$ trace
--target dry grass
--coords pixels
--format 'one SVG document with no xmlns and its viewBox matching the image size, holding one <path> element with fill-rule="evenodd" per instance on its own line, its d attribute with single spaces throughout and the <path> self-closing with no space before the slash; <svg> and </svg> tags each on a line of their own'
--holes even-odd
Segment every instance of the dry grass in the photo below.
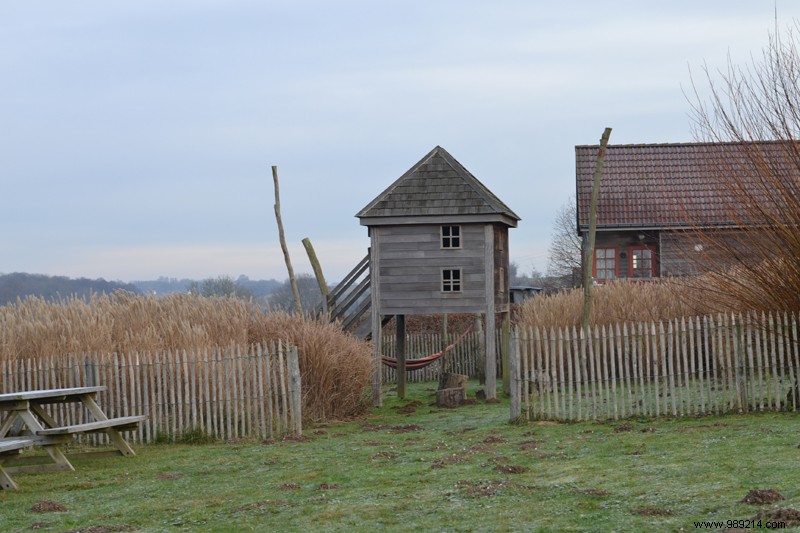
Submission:
<svg viewBox="0 0 800 533">
<path fill-rule="evenodd" d="M 711 311 L 708 300 L 698 298 L 697 290 L 687 285 L 685 281 L 674 279 L 666 279 L 660 282 L 638 283 L 623 281 L 594 287 L 592 294 L 592 306 L 590 321 L 592 325 L 604 325 L 628 322 L 649 322 L 705 314 Z M 525 325 L 550 328 L 580 326 L 582 317 L 584 298 L 582 289 L 573 289 L 562 293 L 529 299 L 520 306 L 516 316 L 517 322 Z"/>
<path fill-rule="evenodd" d="M 192 350 L 200 352 L 233 343 L 242 345 L 283 341 L 298 346 L 304 394 L 304 417 L 311 419 L 343 419 L 364 413 L 369 404 L 364 394 L 369 386 L 372 371 L 370 346 L 332 325 L 282 313 L 266 313 L 256 303 L 233 297 L 205 297 L 189 295 L 173 295 L 159 299 L 120 292 L 111 295 L 95 295 L 87 300 L 72 298 L 53 303 L 34 296 L 0 308 L 0 361 L 19 357 L 92 352 L 153 352 L 169 350 Z"/>
</svg>

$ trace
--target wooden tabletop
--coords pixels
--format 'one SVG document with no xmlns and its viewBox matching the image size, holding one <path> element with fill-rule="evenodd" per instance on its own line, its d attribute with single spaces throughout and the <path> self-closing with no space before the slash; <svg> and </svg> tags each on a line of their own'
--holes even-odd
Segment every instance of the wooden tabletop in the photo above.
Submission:
<svg viewBox="0 0 800 533">
<path fill-rule="evenodd" d="M 106 390 L 106 386 L 94 386 L 88 387 L 65 388 L 42 390 L 35 390 L 0 394 L 0 403 L 17 401 L 38 400 L 55 400 L 87 394 L 95 393 Z"/>
</svg>

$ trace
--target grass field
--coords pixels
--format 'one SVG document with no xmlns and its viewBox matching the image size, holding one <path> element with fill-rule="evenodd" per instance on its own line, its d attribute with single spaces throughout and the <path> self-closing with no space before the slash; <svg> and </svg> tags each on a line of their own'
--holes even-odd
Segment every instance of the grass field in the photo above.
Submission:
<svg viewBox="0 0 800 533">
<path fill-rule="evenodd" d="M 695 531 L 694 521 L 746 520 L 777 509 L 800 509 L 800 419 L 796 413 L 676 419 L 631 419 L 605 423 L 508 425 L 509 405 L 477 403 L 446 411 L 431 406 L 434 383 L 410 384 L 408 400 L 400 401 L 390 392 L 383 407 L 364 419 L 308 428 L 304 439 L 265 443 L 243 442 L 190 445 L 154 445 L 137 448 L 137 457 L 75 458 L 76 472 L 15 475 L 20 490 L 0 492 L 0 531 L 227 531 Z M 786 499 L 763 505 L 741 503 L 751 489 L 772 489 Z M 796 513 L 784 510 L 776 520 L 785 522 Z"/>
</svg>

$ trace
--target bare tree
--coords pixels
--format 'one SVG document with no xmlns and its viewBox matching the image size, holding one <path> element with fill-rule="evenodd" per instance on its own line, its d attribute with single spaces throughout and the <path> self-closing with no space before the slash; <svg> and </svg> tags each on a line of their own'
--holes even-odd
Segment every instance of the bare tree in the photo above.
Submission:
<svg viewBox="0 0 800 533">
<path fill-rule="evenodd" d="M 798 42 L 796 25 L 783 36 L 776 30 L 762 54 L 742 67 L 730 61 L 724 71 L 704 70 L 704 83 L 708 84 L 705 97 L 694 81 L 694 94 L 691 98 L 695 137 L 702 141 L 734 143 L 728 155 L 716 161 L 719 186 L 727 199 L 722 207 L 735 230 L 710 230 L 698 222 L 697 234 L 712 253 L 699 254 L 701 269 L 709 274 L 703 283 L 714 288 L 722 304 L 741 309 L 797 311 L 800 307 L 800 180 L 800 60 L 797 47 Z"/>
<path fill-rule="evenodd" d="M 577 231 L 577 211 L 575 198 L 571 197 L 558 211 L 554 223 L 549 250 L 548 267 L 547 271 L 549 276 L 569 280 L 572 285 L 575 274 L 580 272 L 581 266 L 581 238 Z"/>
</svg>

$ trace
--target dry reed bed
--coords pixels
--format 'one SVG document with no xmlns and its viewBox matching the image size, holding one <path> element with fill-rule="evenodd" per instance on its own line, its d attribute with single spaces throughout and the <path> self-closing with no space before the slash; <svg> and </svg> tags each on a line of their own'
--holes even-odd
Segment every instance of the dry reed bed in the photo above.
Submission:
<svg viewBox="0 0 800 533">
<path fill-rule="evenodd" d="M 638 283 L 626 281 L 604 284 L 593 288 L 590 321 L 592 326 L 619 324 L 627 322 L 656 322 L 729 310 L 714 303 L 721 303 L 721 299 L 709 290 L 700 289 L 704 285 L 695 281 L 690 286 L 685 280 L 667 279 L 657 282 Z M 562 293 L 529 299 L 520 306 L 515 319 L 520 325 L 550 328 L 579 327 L 582 321 L 584 298 L 583 289 L 573 289 Z"/>
<path fill-rule="evenodd" d="M 372 366 L 369 346 L 332 325 L 280 313 L 267 313 L 254 302 L 232 297 L 204 297 L 189 295 L 172 295 L 161 298 L 145 297 L 119 292 L 112 295 L 94 295 L 88 299 L 70 298 L 57 302 L 48 302 L 41 298 L 31 297 L 0 308 L 0 360 L 71 353 L 101 352 L 110 353 L 156 352 L 185 350 L 197 353 L 223 346 L 283 341 L 298 346 L 302 378 L 304 418 L 312 420 L 349 418 L 365 412 L 369 405 L 367 391 L 371 380 Z"/>
</svg>

